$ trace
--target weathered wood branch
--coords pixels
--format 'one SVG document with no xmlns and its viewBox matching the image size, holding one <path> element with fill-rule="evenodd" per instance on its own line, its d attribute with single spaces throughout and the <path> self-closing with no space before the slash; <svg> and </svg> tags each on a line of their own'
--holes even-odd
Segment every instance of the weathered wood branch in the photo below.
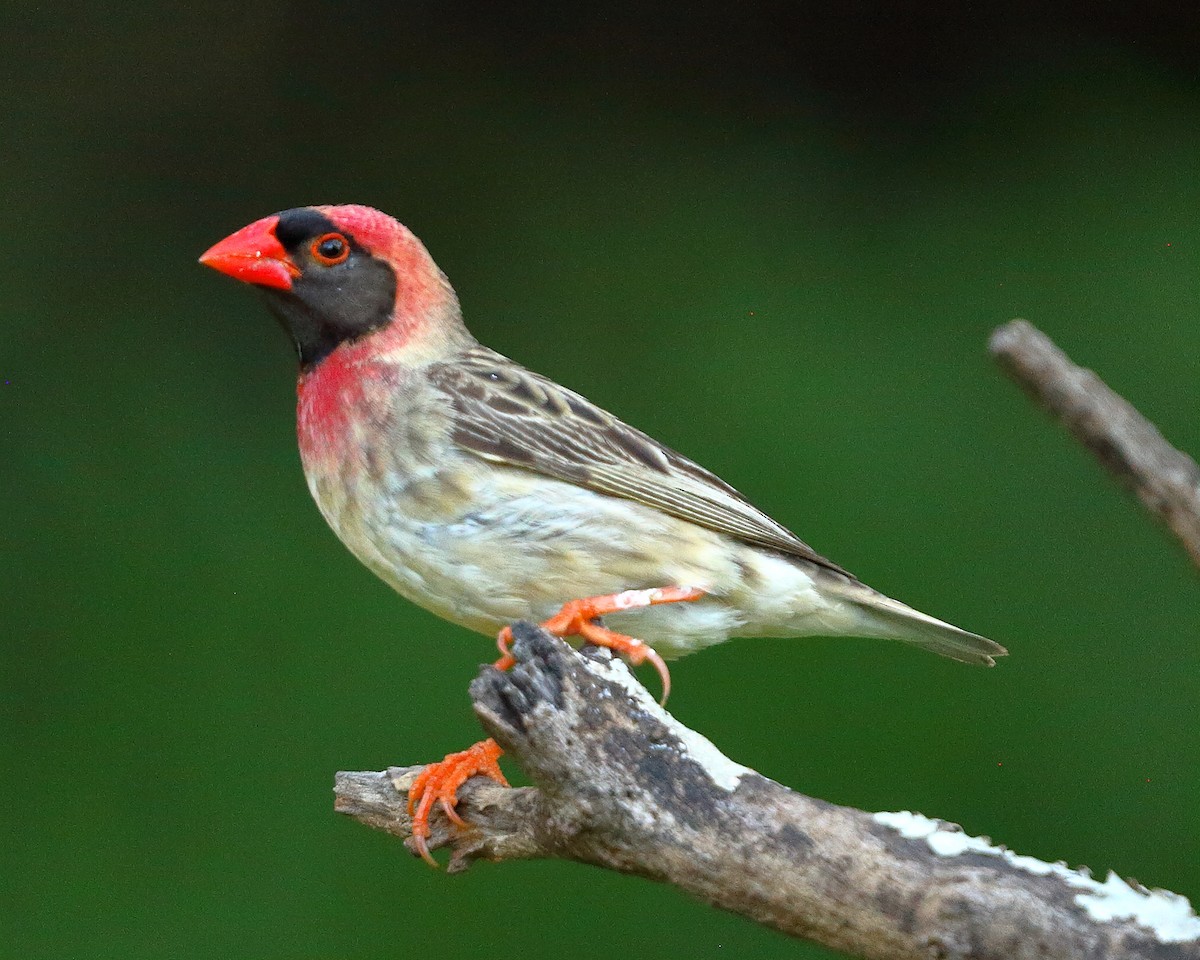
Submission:
<svg viewBox="0 0 1200 960">
<path fill-rule="evenodd" d="M 1183 545 L 1196 565 L 1200 566 L 1200 469 L 1192 458 L 1174 448 L 1146 418 L 1091 371 L 1077 366 L 1043 333 L 1024 320 L 1014 320 L 998 328 L 990 338 L 989 349 L 1004 371 L 1074 435 L 1121 483 L 1135 493 L 1145 506 L 1165 523 Z"/>
<path fill-rule="evenodd" d="M 735 763 L 660 708 L 623 665 L 599 650 L 580 653 L 531 624 L 514 626 L 516 666 L 506 674 L 485 666 L 470 688 L 475 711 L 484 726 L 537 786 L 511 789 L 475 778 L 460 793 L 468 828 L 455 828 L 437 812 L 430 846 L 453 846 L 451 869 L 465 869 L 472 861 L 544 857 L 575 860 L 672 884 L 700 899 L 794 936 L 869 958 L 1111 958 L 1200 959 L 1200 922 L 1182 897 L 1127 884 L 1113 875 L 1102 884 L 1085 873 L 1011 854 L 950 824 L 909 813 L 873 814 L 803 796 Z M 376 773 L 338 773 L 336 810 L 404 839 L 410 832 L 405 793 L 419 765 Z"/>
</svg>

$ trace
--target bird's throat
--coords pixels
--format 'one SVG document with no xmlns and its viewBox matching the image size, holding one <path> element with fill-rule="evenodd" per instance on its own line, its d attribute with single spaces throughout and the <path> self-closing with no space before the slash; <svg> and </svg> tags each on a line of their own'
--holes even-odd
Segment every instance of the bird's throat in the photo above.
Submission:
<svg viewBox="0 0 1200 960">
<path fill-rule="evenodd" d="M 354 342 L 388 325 L 392 321 L 396 291 L 394 275 L 391 268 L 379 261 L 374 261 L 370 268 L 374 274 L 370 283 L 362 282 L 363 277 L 356 277 L 356 296 L 346 298 L 340 288 L 328 289 L 324 283 L 307 281 L 306 277 L 300 277 L 289 291 L 264 290 L 268 307 L 295 344 L 302 371 L 312 370 L 342 344 Z"/>
<path fill-rule="evenodd" d="M 348 345 L 339 350 L 334 350 L 319 362 L 301 370 L 297 386 L 297 428 L 300 451 L 306 467 L 323 462 L 345 462 L 352 454 L 348 446 L 356 441 L 354 426 L 367 412 L 368 396 L 377 391 L 378 377 L 370 364 L 365 362 L 353 345 Z"/>
</svg>

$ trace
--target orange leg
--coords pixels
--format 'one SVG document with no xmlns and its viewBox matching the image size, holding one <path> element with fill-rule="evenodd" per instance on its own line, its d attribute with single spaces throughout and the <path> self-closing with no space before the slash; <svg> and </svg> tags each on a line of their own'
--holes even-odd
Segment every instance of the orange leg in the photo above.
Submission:
<svg viewBox="0 0 1200 960">
<path fill-rule="evenodd" d="M 440 762 L 428 764 L 414 780 L 409 790 L 408 801 L 409 812 L 412 817 L 412 834 L 416 848 L 423 859 L 432 866 L 438 867 L 426 844 L 430 831 L 428 819 L 433 804 L 436 800 L 449 820 L 460 826 L 466 825 L 456 811 L 458 788 L 474 775 L 483 775 L 505 786 L 509 785 L 497 762 L 503 751 L 492 738 L 473 744 L 466 750 L 448 755 Z"/>
<path fill-rule="evenodd" d="M 607 614 L 661 604 L 697 600 L 705 594 L 704 590 L 692 587 L 666 587 L 591 597 L 567 602 L 556 615 L 542 624 L 543 628 L 558 636 L 580 636 L 589 642 L 625 655 L 635 666 L 650 660 L 662 679 L 664 704 L 671 688 L 669 673 L 663 659 L 643 641 L 603 628 L 594 620 Z M 430 831 L 428 819 L 435 800 L 451 821 L 460 826 L 465 823 L 455 810 L 458 788 L 474 775 L 486 776 L 505 786 L 507 782 L 497 762 L 503 751 L 490 737 L 461 752 L 450 754 L 442 761 L 428 765 L 415 779 L 409 791 L 409 811 L 412 816 L 412 833 L 417 851 L 432 866 L 438 866 L 426 846 Z M 493 666 L 500 670 L 508 670 L 516 663 L 510 652 L 511 630 L 506 626 L 498 635 L 497 644 L 502 655 Z"/>
<path fill-rule="evenodd" d="M 670 691 L 670 675 L 665 663 L 659 655 L 641 640 L 609 630 L 594 622 L 598 618 L 607 614 L 661 604 L 692 601 L 702 597 L 706 592 L 701 588 L 673 586 L 643 590 L 629 590 L 621 593 L 584 598 L 566 603 L 557 614 L 541 625 L 546 631 L 562 637 L 578 635 L 594 645 L 608 648 L 627 657 L 632 664 L 639 665 L 647 660 L 652 663 L 660 676 L 663 691 L 660 702 L 665 704 Z M 505 626 L 497 636 L 497 645 L 502 655 L 493 665 L 500 670 L 508 670 L 516 663 L 510 652 L 512 638 L 511 629 Z"/>
</svg>

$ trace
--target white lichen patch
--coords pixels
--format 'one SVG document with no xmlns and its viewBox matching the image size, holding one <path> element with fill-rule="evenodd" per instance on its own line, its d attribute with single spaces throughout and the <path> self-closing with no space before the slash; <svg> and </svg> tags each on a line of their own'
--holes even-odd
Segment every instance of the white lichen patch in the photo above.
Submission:
<svg viewBox="0 0 1200 960">
<path fill-rule="evenodd" d="M 924 839 L 936 855 L 950 857 L 971 853 L 999 857 L 1015 868 L 1040 876 L 1055 876 L 1072 888 L 1080 891 L 1075 897 L 1075 903 L 1097 921 L 1131 920 L 1149 929 L 1160 942 L 1170 943 L 1200 940 L 1200 920 L 1185 897 L 1163 890 L 1151 890 L 1131 885 L 1111 871 L 1104 883 L 1097 881 L 1085 870 L 1073 870 L 1061 861 L 1051 864 L 1033 857 L 1016 854 L 983 838 L 969 836 L 956 825 L 934 820 L 917 813 L 902 811 L 874 813 L 875 821 L 896 830 L 901 836 L 911 839 Z"/>
<path fill-rule="evenodd" d="M 665 711 L 636 679 L 624 663 L 615 657 L 606 661 L 585 657 L 587 669 L 599 678 L 617 683 L 631 696 L 639 709 L 649 714 L 666 727 L 682 746 L 684 754 L 701 768 L 717 787 L 730 792 L 736 790 L 743 775 L 755 772 L 731 760 L 722 753 L 705 737 L 686 727 Z"/>
</svg>

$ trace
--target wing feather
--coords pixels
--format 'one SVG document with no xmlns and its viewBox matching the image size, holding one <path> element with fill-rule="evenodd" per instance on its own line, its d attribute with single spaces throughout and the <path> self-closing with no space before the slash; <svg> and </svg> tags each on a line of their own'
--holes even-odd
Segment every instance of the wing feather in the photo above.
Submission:
<svg viewBox="0 0 1200 960">
<path fill-rule="evenodd" d="M 847 572 L 819 554 L 784 527 L 750 504 L 742 495 L 711 472 L 608 413 L 585 398 L 481 346 L 470 349 L 453 360 L 428 367 L 430 381 L 449 398 L 454 415 L 453 439 L 460 447 L 486 459 L 534 471 L 615 497 L 632 500 L 742 541 L 779 550 L 847 576 Z"/>
</svg>

